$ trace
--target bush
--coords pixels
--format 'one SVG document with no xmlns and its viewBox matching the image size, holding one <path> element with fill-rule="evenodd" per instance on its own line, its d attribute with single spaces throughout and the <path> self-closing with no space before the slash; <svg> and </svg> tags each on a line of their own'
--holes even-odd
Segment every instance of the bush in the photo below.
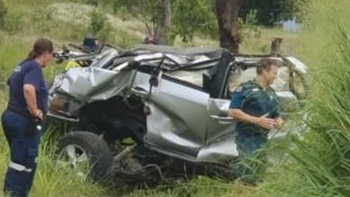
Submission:
<svg viewBox="0 0 350 197">
<path fill-rule="evenodd" d="M 10 13 L 5 19 L 3 29 L 9 33 L 9 35 L 13 35 L 20 32 L 22 29 L 24 25 L 24 21 L 25 23 L 23 16 L 19 13 Z"/>
<path fill-rule="evenodd" d="M 217 37 L 217 33 L 218 29 L 217 24 L 217 20 L 214 14 L 211 9 L 210 5 L 206 1 L 200 0 L 196 0 L 188 1 L 180 0 L 174 2 L 172 9 L 172 18 L 173 26 L 170 33 L 180 36 L 184 42 L 189 42 L 193 41 L 195 33 L 201 33 L 205 35 L 208 35 L 212 37 Z"/>
<path fill-rule="evenodd" d="M 106 27 L 107 22 L 107 18 L 105 14 L 102 11 L 95 9 L 91 12 L 90 13 L 90 29 L 92 33 L 96 35 L 99 32 Z"/>
</svg>

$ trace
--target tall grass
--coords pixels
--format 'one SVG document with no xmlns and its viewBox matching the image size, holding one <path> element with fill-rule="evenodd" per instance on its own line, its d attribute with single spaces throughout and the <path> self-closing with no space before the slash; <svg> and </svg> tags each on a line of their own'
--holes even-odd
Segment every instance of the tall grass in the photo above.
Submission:
<svg viewBox="0 0 350 197">
<path fill-rule="evenodd" d="M 345 0 L 337 1 L 311 1 L 311 5 L 307 12 L 305 27 L 305 31 L 301 39 L 303 46 L 299 48 L 299 53 L 308 63 L 311 67 L 312 83 L 312 93 L 309 101 L 307 105 L 308 117 L 308 128 L 304 133 L 302 138 L 298 138 L 294 137 L 290 138 L 291 144 L 287 147 L 281 147 L 286 154 L 284 161 L 278 168 L 277 173 L 268 175 L 265 183 L 255 191 L 255 196 L 349 196 L 350 191 L 349 187 L 350 181 L 350 113 L 350 104 L 349 100 L 350 90 L 349 82 L 350 70 L 350 34 L 349 24 L 346 20 L 346 8 L 350 6 L 350 2 Z"/>
</svg>

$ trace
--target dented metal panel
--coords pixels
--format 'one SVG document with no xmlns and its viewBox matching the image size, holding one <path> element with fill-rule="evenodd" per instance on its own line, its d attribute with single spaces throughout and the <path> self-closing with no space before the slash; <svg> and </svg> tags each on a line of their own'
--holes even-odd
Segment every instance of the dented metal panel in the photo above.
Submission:
<svg viewBox="0 0 350 197">
<path fill-rule="evenodd" d="M 147 131 L 146 138 L 149 143 L 160 145 L 166 148 L 178 151 L 185 151 L 187 154 L 196 155 L 198 151 L 205 143 L 206 123 L 205 124 L 207 111 L 206 109 L 207 101 L 209 97 L 207 93 L 187 87 L 175 81 L 169 80 L 164 78 L 160 78 L 158 87 L 152 87 L 151 94 L 144 103 L 151 108 L 151 114 L 147 116 Z M 149 84 L 144 82 L 149 80 L 150 76 L 149 74 L 141 73 L 137 73 L 134 86 L 146 91 L 150 91 Z"/>
<path fill-rule="evenodd" d="M 59 87 L 59 91 L 63 92 L 82 102 L 87 103 L 100 100 L 106 100 L 118 94 L 128 86 L 128 83 L 132 77 L 134 71 L 123 71 L 117 72 L 99 68 L 91 67 L 84 68 L 78 67 L 69 70 L 62 78 L 61 84 Z"/>
<path fill-rule="evenodd" d="M 221 163 L 221 164 L 225 162 L 230 161 L 238 157 L 238 153 L 237 148 L 235 143 L 235 134 L 231 133 L 233 134 L 225 135 L 216 138 L 205 146 L 200 150 L 197 156 L 197 161 L 200 162 Z M 232 131 L 235 128 L 231 127 Z"/>
</svg>

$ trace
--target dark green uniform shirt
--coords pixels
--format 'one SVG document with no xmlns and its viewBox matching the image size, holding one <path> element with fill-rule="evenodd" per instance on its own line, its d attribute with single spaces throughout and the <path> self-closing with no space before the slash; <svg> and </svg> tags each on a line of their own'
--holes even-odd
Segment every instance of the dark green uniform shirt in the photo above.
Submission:
<svg viewBox="0 0 350 197">
<path fill-rule="evenodd" d="M 279 107 L 279 102 L 275 92 L 273 88 L 269 87 L 264 90 L 255 80 L 251 80 L 242 84 L 236 88 L 232 95 L 230 106 L 231 109 L 239 109 L 248 114 L 257 117 L 261 116 L 266 115 L 267 118 L 276 118 L 280 116 Z M 244 135 L 251 135 L 262 134 L 267 133 L 265 129 L 254 124 L 238 121 L 236 125 L 236 130 L 239 134 Z"/>
</svg>

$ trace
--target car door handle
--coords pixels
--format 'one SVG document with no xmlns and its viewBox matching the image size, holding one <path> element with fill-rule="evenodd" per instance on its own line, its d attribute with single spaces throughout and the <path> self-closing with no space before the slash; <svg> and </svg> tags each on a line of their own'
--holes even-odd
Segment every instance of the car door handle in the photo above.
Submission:
<svg viewBox="0 0 350 197">
<path fill-rule="evenodd" d="M 138 95 L 142 96 L 146 96 L 150 93 L 148 91 L 142 88 L 138 87 L 134 87 L 133 89 L 132 87 L 132 92 Z"/>
<path fill-rule="evenodd" d="M 234 118 L 226 116 L 222 116 L 212 115 L 210 117 L 215 120 L 216 120 L 221 124 L 230 124 L 234 122 L 235 120 Z"/>
</svg>

